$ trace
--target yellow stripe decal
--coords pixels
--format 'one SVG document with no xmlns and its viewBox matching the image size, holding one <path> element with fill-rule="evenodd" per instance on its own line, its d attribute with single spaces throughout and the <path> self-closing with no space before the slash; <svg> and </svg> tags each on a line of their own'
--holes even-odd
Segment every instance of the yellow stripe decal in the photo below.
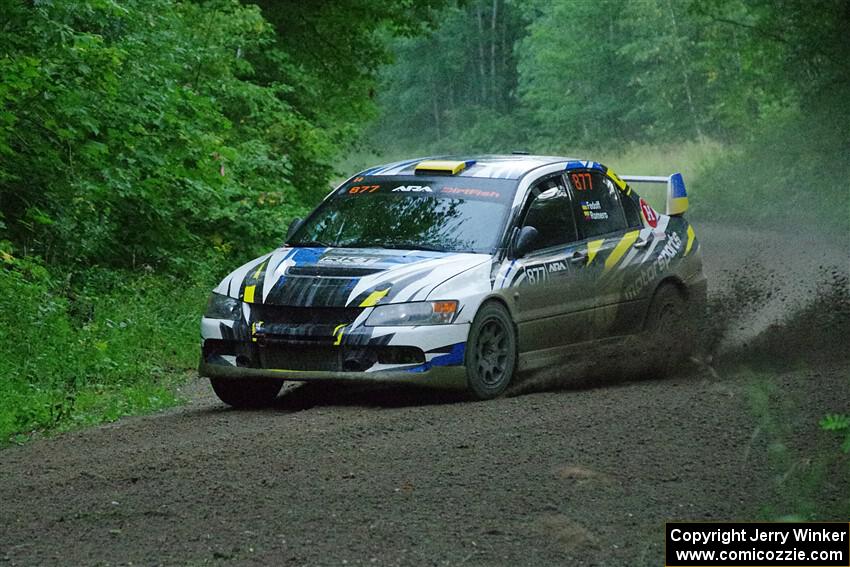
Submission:
<svg viewBox="0 0 850 567">
<path fill-rule="evenodd" d="M 621 190 L 626 191 L 626 184 L 623 180 L 619 178 L 620 177 L 609 168 L 607 171 L 608 176 L 614 181 Z"/>
<path fill-rule="evenodd" d="M 340 345 L 342 340 L 344 327 L 348 324 L 344 323 L 335 327 L 332 334 L 337 337 L 334 343 L 335 347 L 336 346 Z"/>
<path fill-rule="evenodd" d="M 258 279 L 262 271 L 265 266 L 266 262 L 264 261 L 259 265 L 257 269 L 253 275 L 253 279 Z"/>
<path fill-rule="evenodd" d="M 614 267 L 631 246 L 637 239 L 640 231 L 631 231 L 626 233 L 613 250 L 605 261 L 605 266 L 604 271 L 607 271 Z"/>
<path fill-rule="evenodd" d="M 604 242 L 604 239 L 597 240 L 588 242 L 588 247 L 587 252 L 588 256 L 587 265 L 589 265 L 593 261 L 599 250 Z"/>
<path fill-rule="evenodd" d="M 687 242 L 685 251 L 683 255 L 687 256 L 691 249 L 695 238 L 695 233 L 693 227 L 689 225 L 687 231 Z"/>
<path fill-rule="evenodd" d="M 674 198 L 671 204 L 667 213 L 669 215 L 678 215 L 682 214 L 688 210 L 689 203 L 688 202 L 688 197 L 678 197 Z"/>
<path fill-rule="evenodd" d="M 254 303 L 254 297 L 256 285 L 252 285 L 250 286 L 246 286 L 244 290 L 243 301 L 250 303 Z"/>
<path fill-rule="evenodd" d="M 390 288 L 373 292 L 368 296 L 361 302 L 360 307 L 370 307 L 376 305 L 381 298 L 385 297 L 388 293 Z"/>
</svg>

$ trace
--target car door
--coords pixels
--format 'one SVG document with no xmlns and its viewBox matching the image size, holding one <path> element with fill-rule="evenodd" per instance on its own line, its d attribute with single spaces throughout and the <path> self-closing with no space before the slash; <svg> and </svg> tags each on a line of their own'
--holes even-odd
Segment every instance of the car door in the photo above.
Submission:
<svg viewBox="0 0 850 567">
<path fill-rule="evenodd" d="M 578 236 L 571 208 L 571 202 L 564 177 L 561 173 L 542 179 L 533 186 L 521 213 L 517 229 L 532 225 L 538 232 L 537 238 L 522 256 L 513 260 L 516 276 L 513 280 L 513 294 L 519 330 L 520 352 L 543 350 L 583 340 L 582 306 L 575 303 L 577 279 L 581 261 L 577 263 L 573 257 Z"/>
<path fill-rule="evenodd" d="M 572 207 L 579 235 L 578 252 L 585 255 L 580 271 L 581 279 L 576 283 L 575 291 L 589 310 L 587 317 L 589 325 L 586 331 L 586 338 L 603 338 L 633 332 L 635 326 L 640 324 L 640 311 L 637 304 L 624 301 L 622 290 L 627 283 L 633 279 L 638 268 L 637 255 L 645 244 L 640 238 L 640 226 L 635 225 L 635 214 L 626 214 L 621 201 L 621 190 L 605 172 L 597 169 L 580 169 L 568 171 L 567 178 L 572 198 Z"/>
</svg>

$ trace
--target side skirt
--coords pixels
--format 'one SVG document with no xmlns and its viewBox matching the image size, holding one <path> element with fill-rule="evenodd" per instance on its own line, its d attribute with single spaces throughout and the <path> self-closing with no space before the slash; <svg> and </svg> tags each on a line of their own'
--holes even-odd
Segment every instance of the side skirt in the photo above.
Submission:
<svg viewBox="0 0 850 567">
<path fill-rule="evenodd" d="M 523 373 L 538 371 L 547 368 L 556 367 L 564 362 L 585 361 L 591 361 L 596 357 L 610 357 L 626 345 L 639 340 L 639 335 L 628 335 L 624 336 L 612 337 L 527 352 L 519 355 L 518 372 Z"/>
</svg>

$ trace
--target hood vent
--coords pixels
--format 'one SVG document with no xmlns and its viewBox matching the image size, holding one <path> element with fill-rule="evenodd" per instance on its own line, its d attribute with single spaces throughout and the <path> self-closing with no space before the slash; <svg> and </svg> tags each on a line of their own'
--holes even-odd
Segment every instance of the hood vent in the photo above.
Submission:
<svg viewBox="0 0 850 567">
<path fill-rule="evenodd" d="M 310 265 L 300 266 L 296 265 L 288 268 L 286 275 L 293 276 L 300 276 L 352 278 L 362 277 L 378 273 L 385 270 L 378 268 L 371 268 L 344 266 L 322 266 Z"/>
</svg>

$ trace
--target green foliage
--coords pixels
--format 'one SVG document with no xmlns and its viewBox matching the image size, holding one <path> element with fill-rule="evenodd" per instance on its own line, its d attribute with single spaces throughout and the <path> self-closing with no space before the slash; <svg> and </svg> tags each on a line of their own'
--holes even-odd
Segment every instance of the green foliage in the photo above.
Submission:
<svg viewBox="0 0 850 567">
<path fill-rule="evenodd" d="M 838 414 L 829 414 L 822 419 L 819 424 L 823 430 L 835 432 L 843 436 L 842 450 L 846 453 L 850 453 L 850 415 Z"/>
<path fill-rule="evenodd" d="M 417 1 L 359 0 L 340 0 L 332 2 L 305 2 L 297 0 L 245 0 L 246 4 L 255 3 L 261 6 L 264 15 L 277 29 L 274 48 L 266 58 L 266 64 L 261 64 L 262 74 L 277 74 L 278 61 L 284 61 L 286 71 L 297 76 L 286 98 L 309 119 L 321 125 L 323 135 L 332 141 L 341 137 L 347 141 L 358 135 L 364 120 L 373 118 L 375 113 L 373 100 L 376 95 L 376 75 L 380 67 L 391 59 L 386 44 L 393 34 L 410 37 L 424 30 L 435 14 L 432 9 L 444 5 L 444 0 Z"/>
<path fill-rule="evenodd" d="M 533 151 L 556 152 L 575 147 L 609 151 L 634 143 L 670 144 L 690 140 L 713 139 L 723 143 L 756 142 L 772 134 L 771 128 L 797 120 L 798 134 L 818 140 L 823 117 L 847 115 L 850 44 L 845 39 L 850 10 L 844 0 L 792 1 L 784 2 L 728 0 L 605 0 L 591 3 L 578 0 L 481 1 L 457 3 L 442 14 L 440 26 L 430 35 L 396 42 L 397 61 L 384 74 L 381 116 L 373 136 L 375 146 L 394 150 L 401 143 L 420 150 L 500 151 L 523 145 Z M 838 158 L 850 144 L 846 130 L 831 148 L 827 154 Z M 495 21 L 495 33 L 478 27 L 478 14 L 485 14 L 484 22 Z M 495 82 L 490 77 L 491 54 L 495 54 Z M 813 118 L 813 128 L 799 118 Z M 488 88 L 499 96 L 485 97 Z"/>
<path fill-rule="evenodd" d="M 399 31 L 412 31 L 414 11 L 395 8 L 374 19 L 389 2 L 329 4 L 317 12 L 305 3 L 267 3 L 262 6 L 230 0 L 180 2 L 173 0 L 60 0 L 30 4 L 17 0 L 2 0 L 5 22 L 0 31 L 0 76 L 0 205 L 8 237 L 17 247 L 42 256 L 50 263 L 131 267 L 145 264 L 177 271 L 215 251 L 241 260 L 277 243 L 288 221 L 326 193 L 335 153 L 350 143 L 373 108 L 370 92 L 376 68 L 387 56 L 378 31 L 392 22 Z"/>
<path fill-rule="evenodd" d="M 850 229 L 850 192 L 847 187 L 850 176 L 850 160 L 845 152 L 850 146 L 846 134 L 835 120 L 818 120 L 817 114 L 785 120 L 762 128 L 763 138 L 742 143 L 703 162 L 694 191 L 692 214 L 698 218 L 713 219 L 722 218 L 729 222 L 766 225 L 775 227 L 808 226 L 844 239 Z"/>
<path fill-rule="evenodd" d="M 381 150 L 419 152 L 509 151 L 524 140 L 512 112 L 517 103 L 516 92 L 518 77 L 514 44 L 522 34 L 525 23 L 518 2 L 475 0 L 450 6 L 439 13 L 439 26 L 431 34 L 401 38 L 394 42 L 396 64 L 388 67 L 382 75 L 379 99 L 381 114 L 370 137 Z"/>
<path fill-rule="evenodd" d="M 180 377 L 197 363 L 197 314 L 202 308 L 208 290 L 194 281 L 142 272 L 128 273 L 94 268 L 74 275 L 75 283 L 69 277 L 57 278 L 36 260 L 7 258 L 4 269 L 0 269 L 0 372 L 5 378 L 0 384 L 0 443 L 16 433 L 56 427 L 62 428 L 116 418 L 122 415 L 161 408 L 177 403 L 172 387 Z"/>
<path fill-rule="evenodd" d="M 259 51 L 273 41 L 273 31 L 256 8 L 223 1 L 198 4 L 153 0 L 119 3 L 105 1 L 37 3 L 33 8 L 12 1 L 11 17 L 0 40 L 7 55 L 0 62 L 0 72 L 6 80 L 0 98 L 4 110 L 0 140 L 0 201 L 10 240 L 20 247 L 44 256 L 50 262 L 129 267 L 146 263 L 171 269 L 179 268 L 199 250 L 227 250 L 245 256 L 280 234 L 287 217 L 301 210 L 305 198 L 319 195 L 325 178 L 319 175 L 303 178 L 301 195 L 292 188 L 292 164 L 296 159 L 329 160 L 330 149 L 309 138 L 316 128 L 302 119 L 277 95 L 286 89 L 285 84 L 255 85 L 251 61 L 239 52 Z M 287 142 L 301 131 L 304 135 L 296 146 Z"/>
<path fill-rule="evenodd" d="M 765 456 L 758 455 L 751 458 L 764 458 L 775 473 L 768 487 L 773 493 L 762 510 L 763 519 L 775 520 L 785 518 L 795 518 L 800 521 L 824 521 L 837 517 L 845 517 L 850 510 L 850 497 L 843 495 L 839 498 L 825 501 L 824 494 L 837 474 L 845 474 L 847 459 L 838 455 L 831 444 L 801 442 L 800 431 L 812 427 L 810 417 L 800 409 L 806 403 L 799 397 L 807 394 L 803 391 L 786 392 L 776 381 L 775 377 L 750 370 L 742 370 L 740 377 L 749 379 L 747 399 L 758 425 L 750 445 L 763 445 L 766 450 Z"/>
</svg>

